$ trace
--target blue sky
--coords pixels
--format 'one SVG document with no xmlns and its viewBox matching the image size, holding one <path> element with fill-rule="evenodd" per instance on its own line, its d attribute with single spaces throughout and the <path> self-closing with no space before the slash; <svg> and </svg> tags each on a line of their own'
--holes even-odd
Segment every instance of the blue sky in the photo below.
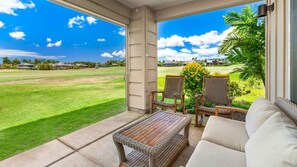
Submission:
<svg viewBox="0 0 297 167">
<path fill-rule="evenodd" d="M 46 58 L 58 59 L 63 62 L 76 61 L 91 61 L 102 62 L 113 59 L 123 59 L 125 55 L 124 51 L 125 45 L 125 39 L 124 28 L 114 24 L 109 23 L 70 9 L 42 0 L 0 0 L 0 57 L 6 56 L 12 58 L 16 57 L 21 59 Z M 158 52 L 160 60 L 188 60 L 193 57 L 202 58 L 214 58 L 223 56 L 216 54 L 216 48 L 224 38 L 228 32 L 232 30 L 230 27 L 224 24 L 223 15 L 230 10 L 239 11 L 245 6 L 240 6 L 186 17 L 164 22 L 158 23 L 158 38 L 159 50 Z M 255 2 L 254 7 L 260 4 Z"/>
</svg>

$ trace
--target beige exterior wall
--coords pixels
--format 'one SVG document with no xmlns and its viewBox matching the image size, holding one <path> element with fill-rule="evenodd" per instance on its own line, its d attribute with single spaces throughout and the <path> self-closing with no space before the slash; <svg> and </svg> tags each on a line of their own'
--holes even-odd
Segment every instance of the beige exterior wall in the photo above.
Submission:
<svg viewBox="0 0 297 167">
<path fill-rule="evenodd" d="M 196 1 L 191 1 L 183 4 L 167 8 L 158 10 L 155 13 L 156 22 L 157 21 L 162 21 L 190 15 L 216 10 L 244 4 L 260 1 L 261 0 L 194 0 Z"/>
<path fill-rule="evenodd" d="M 266 18 L 266 78 L 266 97 L 274 103 L 276 97 L 282 97 L 289 98 L 289 73 L 288 75 L 289 64 L 288 41 L 289 43 L 288 36 L 288 7 L 287 0 L 268 0 L 266 4 L 270 4 L 274 3 L 275 7 L 274 11 L 268 14 Z"/>
<path fill-rule="evenodd" d="M 151 97 L 150 92 L 157 89 L 157 27 L 155 22 L 154 17 L 153 11 L 146 6 L 132 10 L 130 22 L 128 26 L 128 33 L 127 40 L 128 38 L 127 70 L 127 75 L 128 79 L 127 86 L 128 110 L 134 110 L 147 111 L 150 106 L 150 99 Z"/>
</svg>

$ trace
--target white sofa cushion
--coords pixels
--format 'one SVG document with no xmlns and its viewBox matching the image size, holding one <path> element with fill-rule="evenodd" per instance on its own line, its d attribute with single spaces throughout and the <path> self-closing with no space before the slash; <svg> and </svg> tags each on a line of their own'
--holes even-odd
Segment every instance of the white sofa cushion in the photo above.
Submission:
<svg viewBox="0 0 297 167">
<path fill-rule="evenodd" d="M 245 127 L 249 137 L 253 137 L 252 136 L 258 128 L 262 125 L 265 120 L 278 111 L 279 111 L 279 109 L 266 99 L 262 98 L 259 98 L 253 102 L 248 111 L 246 117 L 246 123 Z"/>
<path fill-rule="evenodd" d="M 245 123 L 243 122 L 238 121 L 224 118 L 215 116 L 211 116 L 208 121 L 203 133 L 202 138 L 202 140 L 206 140 L 223 146 L 231 149 L 235 149 L 235 150 L 244 152 L 245 150 L 245 145 L 249 138 L 246 131 L 245 127 Z"/>
<path fill-rule="evenodd" d="M 203 167 L 245 167 L 246 165 L 245 157 L 245 153 L 227 148 L 204 140 L 201 140 L 196 147 L 193 153 L 186 166 L 187 167 L 198 167 L 196 166 Z"/>
<path fill-rule="evenodd" d="M 297 128 L 295 124 L 286 116 L 282 113 L 278 112 L 267 119 L 263 124 L 254 134 L 247 143 L 245 150 L 246 150 L 247 166 L 250 167 L 295 167 L 297 166 Z"/>
</svg>

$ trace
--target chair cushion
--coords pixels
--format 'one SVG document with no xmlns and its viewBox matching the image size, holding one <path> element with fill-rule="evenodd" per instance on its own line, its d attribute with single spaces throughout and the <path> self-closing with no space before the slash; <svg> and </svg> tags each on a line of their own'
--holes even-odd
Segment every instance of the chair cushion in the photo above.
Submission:
<svg viewBox="0 0 297 167">
<path fill-rule="evenodd" d="M 215 112 L 215 108 L 203 106 L 198 106 L 198 110 L 200 111 L 204 111 L 209 112 L 214 114 Z M 230 114 L 230 112 L 226 110 L 219 109 L 218 113 L 219 111 L 219 114 Z"/>
<path fill-rule="evenodd" d="M 187 167 L 198 167 L 196 166 L 203 167 L 245 167 L 246 165 L 245 157 L 245 153 L 227 148 L 204 140 L 201 140 L 196 147 L 186 166 Z"/>
<path fill-rule="evenodd" d="M 245 150 L 245 145 L 249 138 L 248 137 L 245 127 L 245 123 L 240 121 L 233 120 L 215 116 L 211 116 L 208 121 L 204 130 L 202 137 L 203 140 L 206 140 L 223 146 L 231 149 L 235 149 L 235 150 L 244 152 Z"/>
<path fill-rule="evenodd" d="M 248 111 L 246 117 L 246 129 L 249 136 L 250 138 L 255 132 L 263 123 L 263 122 L 273 114 L 280 110 L 269 101 L 267 99 L 261 98 L 259 98 L 253 102 Z"/>
<path fill-rule="evenodd" d="M 293 167 L 297 167 L 297 128 L 295 124 L 286 116 L 282 113 L 278 112 L 273 115 L 266 120 L 263 124 L 254 134 L 247 143 L 245 148 L 246 152 L 247 164 L 248 167 Z"/>
</svg>

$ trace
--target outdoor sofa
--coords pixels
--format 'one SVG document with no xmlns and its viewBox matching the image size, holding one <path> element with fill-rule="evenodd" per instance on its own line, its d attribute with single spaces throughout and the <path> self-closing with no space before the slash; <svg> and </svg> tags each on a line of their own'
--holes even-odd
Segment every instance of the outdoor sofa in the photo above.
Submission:
<svg viewBox="0 0 297 167">
<path fill-rule="evenodd" d="M 208 121 L 202 136 L 202 138 L 195 149 L 186 166 L 189 167 L 269 167 L 297 167 L 297 106 L 288 100 L 279 97 L 274 104 L 263 98 L 258 98 L 251 106 L 246 115 L 246 122 L 242 122 L 215 116 L 211 116 Z"/>
</svg>

